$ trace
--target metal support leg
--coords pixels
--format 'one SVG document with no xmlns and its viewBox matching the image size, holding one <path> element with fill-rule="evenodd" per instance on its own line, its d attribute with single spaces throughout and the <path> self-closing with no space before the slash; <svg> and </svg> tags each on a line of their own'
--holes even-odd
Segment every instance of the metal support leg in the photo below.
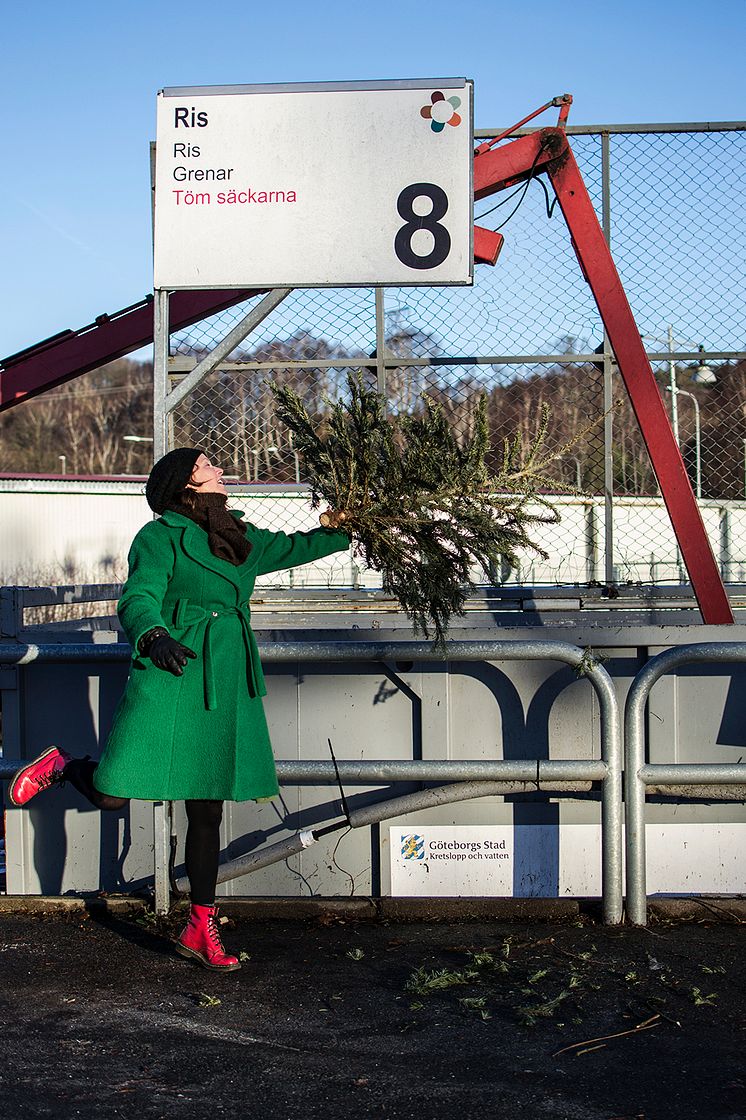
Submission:
<svg viewBox="0 0 746 1120">
<path fill-rule="evenodd" d="M 375 290 L 376 336 L 376 361 L 377 393 L 386 396 L 386 343 L 385 320 L 385 289 L 378 286 Z"/>
<path fill-rule="evenodd" d="M 170 335 L 169 320 L 169 292 L 162 290 L 156 290 L 154 302 L 154 398 L 153 405 L 154 415 L 153 459 L 157 460 L 168 451 L 168 430 L 165 403 L 169 388 L 168 377 L 168 364 Z"/>
<path fill-rule="evenodd" d="M 155 910 L 157 914 L 166 915 L 170 907 L 170 893 L 169 870 L 170 848 L 172 817 L 172 802 L 155 802 L 153 811 L 154 837 Z"/>
</svg>

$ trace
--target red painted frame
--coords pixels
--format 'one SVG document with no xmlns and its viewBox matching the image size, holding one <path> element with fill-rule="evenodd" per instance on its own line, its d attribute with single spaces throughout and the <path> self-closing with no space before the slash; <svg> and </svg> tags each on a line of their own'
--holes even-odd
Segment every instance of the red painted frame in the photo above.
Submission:
<svg viewBox="0 0 746 1120">
<path fill-rule="evenodd" d="M 563 128 L 546 128 L 502 146 L 476 153 L 474 161 L 475 198 L 482 198 L 544 171 L 551 181 L 571 235 L 573 246 L 583 273 L 593 293 L 643 436 L 705 624 L 733 624 L 734 618 L 694 493 L 627 298 L 578 166 Z"/>
<path fill-rule="evenodd" d="M 90 325 L 80 329 L 65 331 L 0 362 L 0 412 L 89 371 L 134 351 L 152 342 L 154 333 L 152 297 L 148 297 L 112 315 L 101 315 Z M 171 329 L 176 330 L 192 324 L 254 295 L 261 294 L 259 290 L 229 290 L 181 291 L 172 293 L 170 300 L 170 315 Z"/>
</svg>

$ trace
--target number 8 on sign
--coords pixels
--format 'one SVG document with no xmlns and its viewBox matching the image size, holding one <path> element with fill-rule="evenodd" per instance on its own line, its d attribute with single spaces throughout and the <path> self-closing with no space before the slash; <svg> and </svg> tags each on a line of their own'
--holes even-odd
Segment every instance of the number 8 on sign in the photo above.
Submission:
<svg viewBox="0 0 746 1120">
<path fill-rule="evenodd" d="M 442 188 L 434 184 L 422 182 L 411 184 L 400 192 L 397 201 L 397 210 L 405 224 L 398 230 L 394 242 L 394 248 L 397 258 L 407 267 L 422 270 L 434 269 L 447 259 L 451 249 L 451 237 L 446 227 L 439 222 L 448 211 L 448 196 Z M 421 230 L 426 230 L 432 235 L 433 243 L 430 252 L 424 254 L 415 252 L 413 245 L 414 235 Z M 429 213 L 422 215 L 415 212 L 414 207 L 415 201 L 421 198 L 429 199 L 431 206 Z"/>
</svg>

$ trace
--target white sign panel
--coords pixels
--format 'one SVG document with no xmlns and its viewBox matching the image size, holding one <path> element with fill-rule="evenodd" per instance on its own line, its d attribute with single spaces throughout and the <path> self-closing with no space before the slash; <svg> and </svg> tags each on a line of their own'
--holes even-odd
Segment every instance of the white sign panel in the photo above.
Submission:
<svg viewBox="0 0 746 1120">
<path fill-rule="evenodd" d="M 646 861 L 648 894 L 672 894 L 681 895 L 701 893 L 741 894 L 746 886 L 746 823 L 646 823 Z M 559 895 L 568 897 L 579 896 L 601 896 L 601 831 L 599 825 L 563 824 L 559 829 Z"/>
<path fill-rule="evenodd" d="M 393 896 L 448 897 L 592 897 L 601 895 L 601 830 L 598 824 L 563 824 L 546 825 L 458 826 L 401 825 L 389 827 L 391 891 Z M 746 882 L 746 823 L 714 823 L 646 824 L 647 894 L 743 893 Z"/>
<path fill-rule="evenodd" d="M 473 279 L 472 83 L 464 79 L 435 79 L 425 81 L 276 86 L 209 87 L 166 89 L 159 93 L 155 185 L 155 287 L 164 289 L 346 285 L 469 284 Z"/>
<path fill-rule="evenodd" d="M 391 889 L 393 895 L 459 897 L 472 896 L 511 896 L 513 892 L 513 827 L 509 825 L 497 826 L 389 826 L 391 856 Z"/>
</svg>

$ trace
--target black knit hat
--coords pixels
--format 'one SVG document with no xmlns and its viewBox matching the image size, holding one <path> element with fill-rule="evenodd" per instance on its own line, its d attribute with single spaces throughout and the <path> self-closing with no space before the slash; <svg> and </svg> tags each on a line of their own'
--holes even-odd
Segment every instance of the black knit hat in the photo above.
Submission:
<svg viewBox="0 0 746 1120">
<path fill-rule="evenodd" d="M 180 495 L 189 481 L 197 459 L 203 452 L 198 448 L 178 448 L 169 452 L 154 464 L 147 481 L 145 494 L 148 504 L 153 511 L 160 514 Z"/>
</svg>

